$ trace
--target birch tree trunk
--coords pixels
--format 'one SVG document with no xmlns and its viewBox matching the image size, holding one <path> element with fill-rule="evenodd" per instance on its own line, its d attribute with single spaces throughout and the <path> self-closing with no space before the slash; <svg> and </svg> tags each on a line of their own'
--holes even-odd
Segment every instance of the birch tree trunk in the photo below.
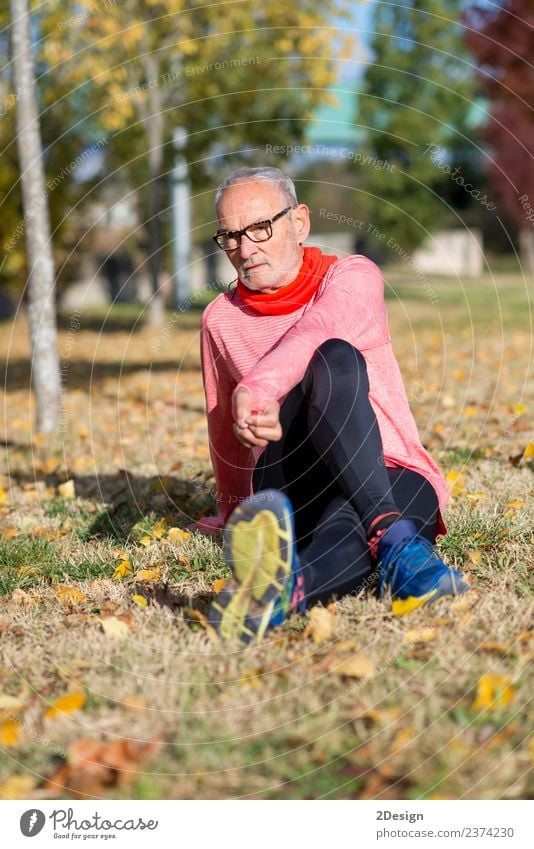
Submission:
<svg viewBox="0 0 534 849">
<path fill-rule="evenodd" d="M 32 365 L 32 383 L 36 400 L 36 430 L 49 434 L 57 428 L 60 405 L 60 383 L 54 286 L 55 279 L 45 178 L 42 157 L 42 150 L 30 34 L 30 15 L 27 0 L 10 0 L 11 18 L 11 39 L 14 74 L 17 142 L 21 180 L 25 233 L 28 261 L 28 310 Z"/>
</svg>

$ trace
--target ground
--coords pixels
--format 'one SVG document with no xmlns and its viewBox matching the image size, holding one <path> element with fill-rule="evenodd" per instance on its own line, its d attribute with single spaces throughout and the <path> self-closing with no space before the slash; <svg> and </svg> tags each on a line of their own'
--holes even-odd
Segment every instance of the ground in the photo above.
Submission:
<svg viewBox="0 0 534 849">
<path fill-rule="evenodd" d="M 0 798 L 359 798 L 523 798 L 533 793 L 529 664 L 533 652 L 532 609 L 533 406 L 531 315 L 525 281 L 513 274 L 464 281 L 440 279 L 411 283 L 401 269 L 385 273 L 392 337 L 422 441 L 443 468 L 453 494 L 445 515 L 450 532 L 438 543 L 443 557 L 470 577 L 473 588 L 467 595 L 395 618 L 386 599 L 365 595 L 343 599 L 293 619 L 256 647 L 217 643 L 206 626 L 205 608 L 227 575 L 218 540 L 186 532 L 191 518 L 211 511 L 213 497 L 200 372 L 198 303 L 189 314 L 170 314 L 162 331 L 149 330 L 138 310 L 124 308 L 106 315 L 62 316 L 60 343 L 64 388 L 61 432 L 52 440 L 33 431 L 27 332 L 24 316 L 0 326 L 0 357 L 5 377 L 3 477 L 0 481 Z"/>
</svg>

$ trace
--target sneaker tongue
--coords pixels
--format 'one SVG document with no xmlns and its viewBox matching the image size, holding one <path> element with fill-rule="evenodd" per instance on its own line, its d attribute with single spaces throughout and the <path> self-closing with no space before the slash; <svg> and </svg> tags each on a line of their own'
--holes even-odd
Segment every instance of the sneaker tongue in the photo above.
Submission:
<svg viewBox="0 0 534 849">
<path fill-rule="evenodd" d="M 414 538 L 417 534 L 417 528 L 414 522 L 408 519 L 399 519 L 388 528 L 379 541 L 379 555 L 383 554 L 389 546 L 393 546 L 407 538 Z"/>
</svg>

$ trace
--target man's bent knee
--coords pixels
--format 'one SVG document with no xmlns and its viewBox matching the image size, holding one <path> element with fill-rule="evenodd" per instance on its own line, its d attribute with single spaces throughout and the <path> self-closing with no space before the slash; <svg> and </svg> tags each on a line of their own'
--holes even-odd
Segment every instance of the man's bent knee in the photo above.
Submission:
<svg viewBox="0 0 534 849">
<path fill-rule="evenodd" d="M 326 365 L 334 374 L 338 371 L 345 373 L 348 371 L 352 373 L 358 368 L 366 369 L 366 364 L 365 359 L 359 350 L 350 343 L 342 339 L 336 338 L 331 338 L 322 343 L 316 350 L 310 363 L 313 368 L 316 364 Z"/>
</svg>

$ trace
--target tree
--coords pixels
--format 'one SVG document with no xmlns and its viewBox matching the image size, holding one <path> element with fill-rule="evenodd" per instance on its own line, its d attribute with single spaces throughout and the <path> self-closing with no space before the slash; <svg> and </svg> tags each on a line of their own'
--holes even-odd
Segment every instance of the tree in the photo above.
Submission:
<svg viewBox="0 0 534 849">
<path fill-rule="evenodd" d="M 111 0 L 85 0 L 76 5 L 76 14 L 66 19 L 63 0 L 50 0 L 43 23 L 44 41 L 43 58 L 56 77 L 67 80 L 71 92 L 87 90 L 90 115 L 96 116 L 111 139 L 107 152 L 110 161 L 128 172 L 145 195 L 149 240 L 149 260 L 155 319 L 161 320 L 162 311 L 158 291 L 164 239 L 164 181 L 171 165 L 172 131 L 179 125 L 188 131 L 189 144 L 184 153 L 192 165 L 192 175 L 198 187 L 210 172 L 213 183 L 213 156 L 219 165 L 232 150 L 248 150 L 248 156 L 266 160 L 265 145 L 297 142 L 303 137 L 306 116 L 324 99 L 335 74 L 332 45 L 336 32 L 330 20 L 343 12 L 343 0 L 296 0 L 292 4 L 240 3 L 209 4 L 182 0 L 140 0 L 133 5 Z"/>
<path fill-rule="evenodd" d="M 33 61 L 30 37 L 30 15 L 27 0 L 10 0 L 11 18 L 11 40 L 16 98 L 15 111 L 18 150 L 21 178 L 26 243 L 28 255 L 28 313 L 31 345 L 33 386 L 36 398 L 37 430 L 50 434 L 57 426 L 60 400 L 60 378 L 57 347 L 57 336 L 54 289 L 54 272 L 47 195 L 45 183 Z"/>
<path fill-rule="evenodd" d="M 479 65 L 479 79 L 483 90 L 491 101 L 491 118 L 485 128 L 485 136 L 493 152 L 490 165 L 490 177 L 508 213 L 518 229 L 521 254 L 525 267 L 534 273 L 534 67 L 532 60 L 534 49 L 534 6 L 531 0 L 505 0 L 499 6 L 476 3 L 466 12 L 467 42 Z"/>
<path fill-rule="evenodd" d="M 447 216 L 447 204 L 441 200 L 450 179 L 439 165 L 456 166 L 454 151 L 461 142 L 464 146 L 468 132 L 466 122 L 473 91 L 473 80 L 458 18 L 462 4 L 461 0 L 429 0 L 422 7 L 413 0 L 400 5 L 378 2 L 374 8 L 372 49 L 373 57 L 366 71 L 360 97 L 359 122 L 367 134 L 362 155 L 360 208 L 386 244 L 389 239 L 405 249 L 416 247 L 429 230 L 434 231 Z"/>
</svg>

